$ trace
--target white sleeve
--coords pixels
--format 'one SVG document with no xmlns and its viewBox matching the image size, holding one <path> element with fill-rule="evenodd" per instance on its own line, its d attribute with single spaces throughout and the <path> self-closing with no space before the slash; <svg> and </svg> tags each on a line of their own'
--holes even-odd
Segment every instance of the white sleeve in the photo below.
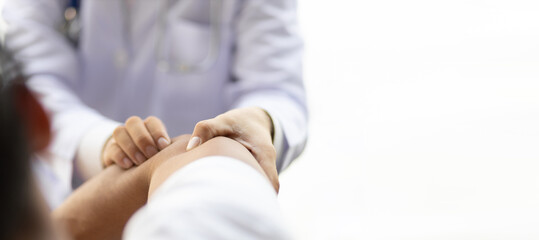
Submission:
<svg viewBox="0 0 539 240">
<path fill-rule="evenodd" d="M 123 236 L 124 240 L 144 240 L 149 239 L 158 240 L 181 239 L 290 239 L 290 235 L 284 226 L 276 195 L 268 180 L 253 168 L 238 160 L 226 157 L 215 156 L 198 160 L 184 167 L 169 177 L 150 199 L 147 205 L 134 214 L 128 223 Z"/>
<path fill-rule="evenodd" d="M 58 30 L 63 21 L 63 12 L 68 0 L 6 0 L 3 11 L 3 16 L 8 26 L 5 38 L 6 47 L 22 65 L 23 73 L 29 78 L 28 83 L 29 88 L 36 94 L 38 99 L 47 111 L 51 120 L 53 136 L 52 141 L 44 158 L 49 160 L 54 175 L 59 178 L 64 187 L 70 189 L 73 170 L 73 161 L 80 147 L 81 141 L 85 135 L 96 131 L 96 126 L 101 126 L 107 123 L 113 124 L 97 112 L 83 104 L 72 90 L 79 87 L 79 60 L 75 50 Z M 84 168 L 86 163 L 94 167 L 100 162 L 94 157 L 87 157 L 80 165 Z M 79 156 L 86 156 L 86 154 L 79 154 Z"/>
<path fill-rule="evenodd" d="M 53 136 L 52 141 L 47 150 L 41 154 L 40 159 L 48 164 L 50 172 L 39 176 L 46 176 L 49 178 L 54 178 L 54 182 L 59 186 L 50 186 L 56 188 L 62 188 L 64 192 L 71 192 L 72 186 L 73 160 L 81 139 L 93 127 L 102 122 L 107 120 L 92 109 L 82 107 L 77 98 L 73 95 L 61 84 L 56 79 L 46 76 L 37 76 L 29 80 L 28 85 L 33 91 L 48 112 L 51 119 L 51 125 Z M 43 189 L 48 198 L 58 199 L 60 196 L 47 196 L 59 191 L 51 191 L 51 187 Z M 45 181 L 45 179 L 40 179 L 40 181 Z M 63 198 L 68 195 L 62 195 Z"/>
<path fill-rule="evenodd" d="M 83 179 L 88 179 L 96 175 L 103 170 L 101 158 L 106 142 L 110 139 L 114 130 L 123 123 L 121 123 L 107 119 L 102 119 L 95 124 L 88 130 L 86 132 L 80 141 L 76 154 L 75 161 L 76 161 L 77 171 Z"/>
<path fill-rule="evenodd" d="M 278 154 L 277 165 L 279 171 L 283 170 L 303 151 L 307 137 L 307 126 L 308 114 L 302 72 L 302 52 L 303 42 L 299 35 L 295 0 L 275 0 L 269 1 L 252 0 L 243 2 L 235 21 L 236 32 L 234 38 L 236 51 L 232 69 L 233 82 L 229 85 L 229 89 L 233 108 L 255 106 L 265 109 L 270 115 L 273 121 L 279 124 L 280 131 L 276 131 L 282 138 L 281 146 L 275 146 Z M 279 144 L 279 142 L 274 139 L 274 144 Z"/>
</svg>

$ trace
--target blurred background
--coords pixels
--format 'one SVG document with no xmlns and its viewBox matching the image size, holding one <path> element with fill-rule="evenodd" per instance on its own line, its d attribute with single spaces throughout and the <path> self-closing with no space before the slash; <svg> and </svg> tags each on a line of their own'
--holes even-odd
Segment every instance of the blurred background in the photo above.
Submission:
<svg viewBox="0 0 539 240">
<path fill-rule="evenodd" d="M 282 175 L 280 200 L 284 212 L 298 239 L 539 239 L 539 2 L 530 0 L 458 0 L 450 1 L 410 0 L 350 1 L 346 0 L 324 1 L 300 1 L 300 20 L 306 42 L 305 63 L 305 76 L 311 111 L 310 138 L 305 153 Z"/>
<path fill-rule="evenodd" d="M 301 157 L 282 174 L 279 199 L 287 222 L 297 239 L 539 239 L 539 2 L 531 0 L 465 0 L 439 1 L 425 0 L 335 1 L 299 0 L 299 12 L 305 43 L 305 76 L 311 113 L 309 144 Z"/>
</svg>

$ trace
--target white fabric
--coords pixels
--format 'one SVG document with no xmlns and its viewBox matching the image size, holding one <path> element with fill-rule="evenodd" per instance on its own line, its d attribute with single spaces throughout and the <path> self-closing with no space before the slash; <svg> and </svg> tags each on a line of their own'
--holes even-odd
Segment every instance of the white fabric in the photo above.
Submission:
<svg viewBox="0 0 539 240">
<path fill-rule="evenodd" d="M 82 1 L 81 22 L 83 29 L 78 49 L 73 48 L 57 30 L 62 23 L 63 10 L 67 0 L 6 0 L 3 15 L 9 27 L 6 36 L 6 45 L 23 64 L 23 71 L 30 77 L 33 87 L 51 114 L 54 136 L 49 155 L 64 165 L 61 171 L 69 171 L 77 151 L 85 134 L 91 134 L 92 128 L 106 119 L 121 122 L 133 115 L 144 117 L 154 115 L 163 120 L 171 136 L 190 133 L 198 121 L 214 117 L 233 108 L 245 106 L 258 106 L 267 110 L 282 130 L 283 141 L 278 161 L 279 170 L 283 169 L 302 152 L 307 136 L 307 114 L 301 67 L 302 42 L 298 33 L 295 0 L 274 0 L 270 1 L 248 0 L 223 1 L 218 58 L 209 71 L 196 73 L 183 73 L 176 71 L 163 71 L 159 62 L 164 58 L 172 62 L 198 62 L 207 55 L 210 38 L 213 32 L 209 19 L 209 1 L 188 0 L 184 1 L 133 1 L 127 15 L 121 0 L 94 1 Z M 164 26 L 157 23 L 163 15 L 166 31 L 161 39 L 159 29 Z M 162 5 L 168 2 L 175 4 L 167 8 Z M 99 146 L 101 141 L 90 141 Z M 71 172 L 59 174 L 67 177 Z M 100 148 L 95 146 L 88 149 Z"/>
<path fill-rule="evenodd" d="M 142 208 L 130 219 L 124 232 L 123 240 L 138 240 L 207 239 L 270 239 L 275 240 L 291 238 L 283 222 L 275 192 L 266 178 L 250 166 L 235 159 L 217 156 L 198 160 L 186 166 L 169 177 L 150 199 L 147 205 Z"/>
<path fill-rule="evenodd" d="M 76 166 L 85 166 L 77 170 L 81 175 L 82 179 L 87 179 L 91 177 L 96 173 L 101 171 L 103 168 L 101 157 L 104 147 L 107 141 L 111 138 L 111 134 L 121 123 L 114 121 L 104 119 L 87 131 L 80 143 L 77 151 L 76 158 L 77 163 Z"/>
<path fill-rule="evenodd" d="M 65 185 L 67 184 L 57 173 L 56 175 L 52 165 L 44 159 L 42 159 L 38 156 L 32 159 L 32 168 L 34 176 L 39 180 L 38 185 L 45 199 L 49 206 L 53 209 L 61 205 L 65 198 L 71 193 L 70 189 Z"/>
</svg>

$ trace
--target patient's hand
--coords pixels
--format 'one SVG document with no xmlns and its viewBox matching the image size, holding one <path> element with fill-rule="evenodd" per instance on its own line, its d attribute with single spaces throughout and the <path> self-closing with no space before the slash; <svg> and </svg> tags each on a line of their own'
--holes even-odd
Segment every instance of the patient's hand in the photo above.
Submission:
<svg viewBox="0 0 539 240">
<path fill-rule="evenodd" d="M 217 137 L 209 140 L 200 146 L 188 152 L 184 152 L 191 135 L 183 135 L 173 139 L 172 144 L 155 155 L 138 167 L 125 170 L 117 166 L 112 166 L 107 168 L 99 174 L 86 182 L 73 193 L 63 204 L 53 211 L 52 216 L 56 223 L 65 227 L 66 232 L 76 240 L 106 239 L 121 239 L 121 235 L 125 225 L 134 212 L 145 204 L 149 195 L 162 184 L 173 173 L 192 162 L 208 156 L 227 156 L 243 162 L 251 166 L 261 174 L 266 175 L 254 157 L 246 148 L 236 141 L 225 137 Z"/>
<path fill-rule="evenodd" d="M 138 167 L 123 170 L 119 165 L 111 165 L 94 177 L 90 179 L 77 189 L 68 197 L 64 203 L 53 211 L 52 216 L 55 222 L 65 228 L 66 232 L 76 240 L 89 240 L 98 239 L 102 240 L 115 239 L 120 239 L 125 224 L 134 212 L 146 203 L 151 179 L 156 169 L 169 160 L 182 155 L 189 139 L 189 135 L 185 135 L 173 139 L 173 143 L 146 161 Z"/>
<path fill-rule="evenodd" d="M 170 140 L 165 127 L 161 120 L 155 117 L 147 117 L 144 121 L 140 118 L 135 116 L 127 119 L 124 126 L 120 126 L 116 128 L 111 137 L 106 144 L 103 153 L 102 160 L 103 166 L 108 166 L 115 164 L 126 170 L 134 165 L 140 165 L 148 159 L 155 155 L 159 151 L 170 145 Z"/>
</svg>

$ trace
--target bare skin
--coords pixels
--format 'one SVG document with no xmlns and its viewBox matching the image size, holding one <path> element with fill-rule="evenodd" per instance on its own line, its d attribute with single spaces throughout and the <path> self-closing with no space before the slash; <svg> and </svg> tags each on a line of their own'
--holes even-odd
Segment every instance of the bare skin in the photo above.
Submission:
<svg viewBox="0 0 539 240">
<path fill-rule="evenodd" d="M 113 165 L 105 169 L 102 173 L 88 181 L 78 189 L 57 209 L 52 214 L 54 222 L 62 226 L 67 233 L 75 240 L 96 239 L 121 239 L 122 232 L 129 218 L 136 211 L 146 203 L 149 195 L 155 191 L 171 174 L 192 162 L 208 156 L 227 156 L 243 162 L 253 167 L 265 176 L 264 172 L 256 160 L 248 150 L 239 143 L 231 139 L 223 137 L 213 138 L 200 146 L 186 153 L 185 151 L 190 135 L 183 135 L 173 140 L 172 144 L 139 166 L 125 170 L 118 166 Z"/>
<path fill-rule="evenodd" d="M 275 191 L 279 192 L 279 182 L 276 164 L 277 157 L 273 142 L 274 127 L 271 117 L 264 109 L 257 107 L 233 109 L 214 118 L 201 121 L 196 124 L 186 149 L 188 151 L 195 148 L 213 138 L 221 136 L 227 137 L 237 141 L 250 151 L 271 181 Z M 164 123 L 154 115 L 143 120 L 135 115 L 126 120 L 125 124 L 116 128 L 104 148 L 102 159 L 102 165 L 107 166 L 115 164 L 125 169 L 140 165 L 170 144 L 169 138 Z"/>
</svg>

